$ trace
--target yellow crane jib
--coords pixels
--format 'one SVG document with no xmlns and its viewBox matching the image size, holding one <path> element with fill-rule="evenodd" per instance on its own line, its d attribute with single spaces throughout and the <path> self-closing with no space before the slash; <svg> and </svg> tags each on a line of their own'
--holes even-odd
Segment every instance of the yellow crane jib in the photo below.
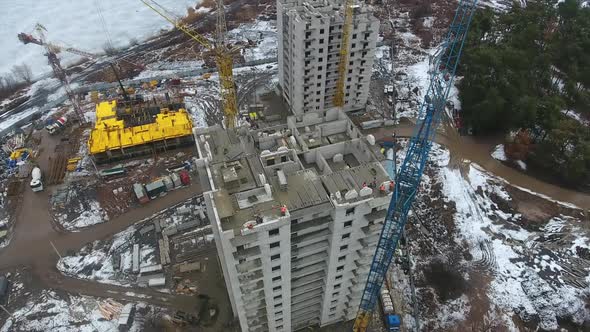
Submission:
<svg viewBox="0 0 590 332">
<path fill-rule="evenodd" d="M 235 84 L 233 76 L 233 58 L 232 54 L 236 50 L 228 48 L 225 42 L 224 36 L 226 28 L 225 23 L 222 0 L 217 0 L 217 8 L 218 13 L 217 28 L 217 40 L 213 43 L 208 39 L 201 35 L 179 20 L 173 18 L 174 15 L 170 13 L 163 7 L 153 0 L 140 0 L 147 6 L 172 24 L 181 31 L 206 48 L 214 52 L 216 64 L 220 80 L 220 91 L 226 128 L 234 128 L 236 123 L 236 117 L 238 113 L 237 97 Z"/>
<path fill-rule="evenodd" d="M 348 48 L 354 13 L 354 0 L 348 0 L 345 2 L 344 15 L 344 21 L 342 35 L 342 42 L 340 48 L 340 59 L 338 69 L 339 76 L 338 78 L 334 100 L 334 105 L 338 107 L 344 107 L 345 103 L 345 84 L 347 71 L 348 55 Z"/>
</svg>

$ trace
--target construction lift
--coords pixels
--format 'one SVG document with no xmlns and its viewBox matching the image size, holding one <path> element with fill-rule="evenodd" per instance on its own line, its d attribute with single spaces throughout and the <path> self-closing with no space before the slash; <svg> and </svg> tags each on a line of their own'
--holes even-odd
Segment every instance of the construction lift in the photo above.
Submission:
<svg viewBox="0 0 590 332">
<path fill-rule="evenodd" d="M 342 35 L 342 39 L 340 47 L 340 56 L 338 70 L 338 77 L 335 94 L 333 102 L 334 106 L 342 108 L 345 104 L 345 88 L 348 58 L 348 47 L 353 20 L 354 12 L 354 0 L 346 0 L 344 6 L 344 19 Z"/>
<path fill-rule="evenodd" d="M 60 69 L 61 67 L 56 55 L 63 51 L 91 59 L 96 60 L 101 56 L 75 48 L 58 44 L 56 43 L 46 41 L 44 35 L 44 31 L 48 31 L 40 24 L 38 22 L 34 30 L 38 32 L 39 38 L 37 38 L 31 34 L 23 33 L 19 33 L 17 36 L 20 41 L 24 44 L 28 44 L 30 43 L 42 46 L 47 50 L 47 55 L 50 60 L 50 65 L 53 61 L 57 61 L 57 65 Z M 110 68 L 111 68 L 120 87 L 125 101 L 130 101 L 127 92 L 124 87 L 119 76 L 117 69 L 112 61 L 108 61 Z M 66 91 L 71 90 L 69 87 L 69 80 L 65 79 L 68 83 L 64 83 L 64 87 L 67 84 Z M 54 68 L 54 71 L 56 77 L 60 78 Z M 125 60 L 135 66 L 139 66 L 138 65 L 129 61 Z M 62 68 L 60 72 L 62 72 L 65 76 L 65 72 Z M 50 53 L 56 56 L 54 57 L 49 55 Z"/>
<path fill-rule="evenodd" d="M 442 44 L 437 51 L 431 58 L 429 71 L 430 83 L 422 104 L 414 131 L 409 143 L 408 151 L 397 174 L 393 193 L 368 276 L 353 328 L 354 332 L 362 332 L 366 331 L 373 311 L 379 298 L 380 290 L 406 223 L 409 211 L 414 201 L 429 154 L 437 127 L 441 121 L 451 86 L 452 87 L 455 74 L 470 23 L 474 14 L 478 0 L 460 0 L 448 32 Z"/>
<path fill-rule="evenodd" d="M 225 37 L 227 30 L 223 0 L 216 0 L 217 8 L 216 38 L 213 42 L 200 34 L 179 20 L 174 18 L 176 16 L 153 0 L 141 0 L 145 5 L 157 13 L 191 38 L 215 54 L 216 63 L 219 74 L 221 97 L 226 128 L 235 128 L 238 111 L 237 107 L 236 88 L 233 76 L 233 55 L 238 48 L 231 48 L 226 41 Z"/>
<path fill-rule="evenodd" d="M 81 123 L 85 122 L 82 110 L 70 85 L 70 82 L 66 72 L 63 68 L 57 55 L 60 52 L 61 48 L 55 45 L 46 42 L 45 37 L 46 28 L 42 24 L 36 23 L 35 30 L 40 37 L 36 38 L 31 35 L 23 33 L 18 34 L 18 38 L 24 43 L 34 43 L 38 45 L 44 46 L 49 63 L 54 73 L 55 77 L 61 81 L 77 116 Z"/>
</svg>

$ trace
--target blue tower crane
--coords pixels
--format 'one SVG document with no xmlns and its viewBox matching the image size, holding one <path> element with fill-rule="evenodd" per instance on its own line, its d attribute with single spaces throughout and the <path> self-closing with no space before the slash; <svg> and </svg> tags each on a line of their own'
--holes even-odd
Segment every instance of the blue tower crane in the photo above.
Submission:
<svg viewBox="0 0 590 332">
<path fill-rule="evenodd" d="M 394 190 L 370 269 L 354 325 L 353 331 L 358 332 L 366 331 L 372 313 L 379 298 L 380 290 L 406 222 L 409 212 L 418 190 L 425 165 L 428 159 L 436 129 L 440 122 L 455 75 L 456 70 L 467 34 L 478 0 L 460 0 L 448 32 L 442 44 L 436 53 L 431 57 L 429 70 L 430 84 L 419 112 L 418 120 L 409 143 L 408 152 L 397 174 Z"/>
</svg>

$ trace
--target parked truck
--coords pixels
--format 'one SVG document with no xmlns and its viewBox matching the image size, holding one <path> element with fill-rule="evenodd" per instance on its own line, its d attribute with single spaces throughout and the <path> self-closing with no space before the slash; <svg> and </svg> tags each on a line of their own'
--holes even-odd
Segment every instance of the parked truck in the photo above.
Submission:
<svg viewBox="0 0 590 332">
<path fill-rule="evenodd" d="M 386 331 L 393 332 L 397 332 L 401 331 L 401 323 L 400 316 L 395 314 L 395 310 L 394 308 L 392 299 L 387 289 L 382 289 L 380 297 L 383 315 L 383 318 L 386 329 Z"/>
<path fill-rule="evenodd" d="M 53 135 L 63 130 L 65 127 L 67 123 L 67 117 L 63 116 L 57 119 L 52 121 L 45 127 L 49 134 Z"/>
<path fill-rule="evenodd" d="M 42 175 L 41 171 L 39 167 L 34 167 L 31 173 L 32 178 L 30 184 L 30 186 L 33 192 L 36 192 L 43 191 L 42 176 Z"/>
</svg>

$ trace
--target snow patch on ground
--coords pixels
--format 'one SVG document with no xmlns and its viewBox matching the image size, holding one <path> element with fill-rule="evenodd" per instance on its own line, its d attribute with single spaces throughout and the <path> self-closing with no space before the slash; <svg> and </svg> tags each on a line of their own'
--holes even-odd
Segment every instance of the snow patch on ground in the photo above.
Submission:
<svg viewBox="0 0 590 332">
<path fill-rule="evenodd" d="M 98 303 L 95 299 L 81 296 L 63 295 L 59 295 L 53 291 L 43 290 L 40 295 L 35 297 L 27 302 L 23 307 L 13 312 L 12 317 L 7 320 L 0 331 L 0 332 L 19 331 L 41 331 L 64 332 L 76 331 L 85 332 L 108 332 L 117 330 L 117 320 L 108 321 L 104 319 L 98 308 Z"/>
<path fill-rule="evenodd" d="M 242 54 L 246 62 L 277 57 L 277 35 L 276 26 L 270 21 L 261 21 L 257 20 L 253 23 L 242 24 L 236 28 L 228 32 L 228 37 L 233 41 L 239 41 L 247 43 L 251 42 L 255 44 L 253 47 L 247 47 L 243 49 Z"/>
<path fill-rule="evenodd" d="M 447 330 L 451 330 L 460 322 L 465 320 L 469 312 L 471 307 L 468 299 L 466 295 L 462 295 L 462 296 L 454 300 L 446 302 L 440 309 L 435 319 L 437 321 L 441 323 L 438 326 L 442 329 Z"/>
<path fill-rule="evenodd" d="M 504 145 L 502 144 L 498 144 L 494 149 L 491 155 L 494 159 L 501 161 L 506 161 L 507 159 L 504 148 Z"/>
<path fill-rule="evenodd" d="M 447 200 L 456 204 L 455 222 L 459 233 L 458 243 L 466 240 L 471 252 L 479 253 L 478 247 L 484 241 L 491 245 L 493 258 L 488 263 L 494 277 L 490 284 L 488 293 L 491 303 L 502 309 L 516 313 L 525 321 L 538 317 L 542 328 L 551 330 L 557 328 L 557 317 L 564 317 L 579 321 L 588 316 L 583 301 L 585 291 L 557 281 L 550 285 L 541 275 L 561 272 L 563 262 L 559 252 L 553 250 L 550 255 L 538 255 L 544 243 L 535 241 L 537 234 L 526 229 L 520 224 L 521 215 L 503 212 L 497 208 L 490 194 L 495 194 L 507 202 L 512 199 L 503 188 L 506 184 L 482 170 L 479 166 L 470 164 L 462 168 L 467 170 L 441 168 L 440 173 L 443 193 Z M 555 219 L 548 229 L 561 229 Z M 580 245 L 587 245 L 587 239 L 579 240 Z M 540 258 L 535 261 L 529 260 L 535 257 Z M 476 261 L 482 257 L 473 257 Z M 576 247 L 576 241 L 571 247 Z"/>
<path fill-rule="evenodd" d="M 115 235 L 112 242 L 109 247 L 100 246 L 98 241 L 93 244 L 91 249 L 82 251 L 74 256 L 67 256 L 60 259 L 57 264 L 58 270 L 66 275 L 82 279 L 94 280 L 103 283 L 125 286 L 132 286 L 125 280 L 125 273 L 131 271 L 132 259 L 130 241 L 135 231 L 133 226 Z M 115 269 L 112 258 L 121 253 L 121 269 Z M 121 273 L 122 277 L 118 278 Z"/>
<path fill-rule="evenodd" d="M 561 113 L 570 118 L 573 119 L 586 126 L 590 126 L 590 121 L 585 119 L 582 115 L 578 113 L 573 110 L 562 110 Z"/>
<path fill-rule="evenodd" d="M 82 206 L 80 210 L 81 213 L 72 220 L 68 220 L 68 214 L 58 216 L 58 221 L 66 230 L 73 231 L 78 231 L 83 228 L 102 223 L 108 221 L 109 219 L 106 212 L 101 207 L 98 201 L 93 200 L 89 200 L 86 207 Z"/>
<path fill-rule="evenodd" d="M 515 162 L 518 167 L 522 170 L 525 171 L 527 170 L 527 166 L 526 163 L 520 160 L 516 160 Z"/>
<path fill-rule="evenodd" d="M 162 76 L 171 76 L 179 74 L 185 72 L 193 70 L 197 70 L 201 69 L 204 63 L 201 59 L 196 61 L 171 61 L 150 63 L 146 67 L 135 79 L 139 79 L 155 77 Z"/>
</svg>

